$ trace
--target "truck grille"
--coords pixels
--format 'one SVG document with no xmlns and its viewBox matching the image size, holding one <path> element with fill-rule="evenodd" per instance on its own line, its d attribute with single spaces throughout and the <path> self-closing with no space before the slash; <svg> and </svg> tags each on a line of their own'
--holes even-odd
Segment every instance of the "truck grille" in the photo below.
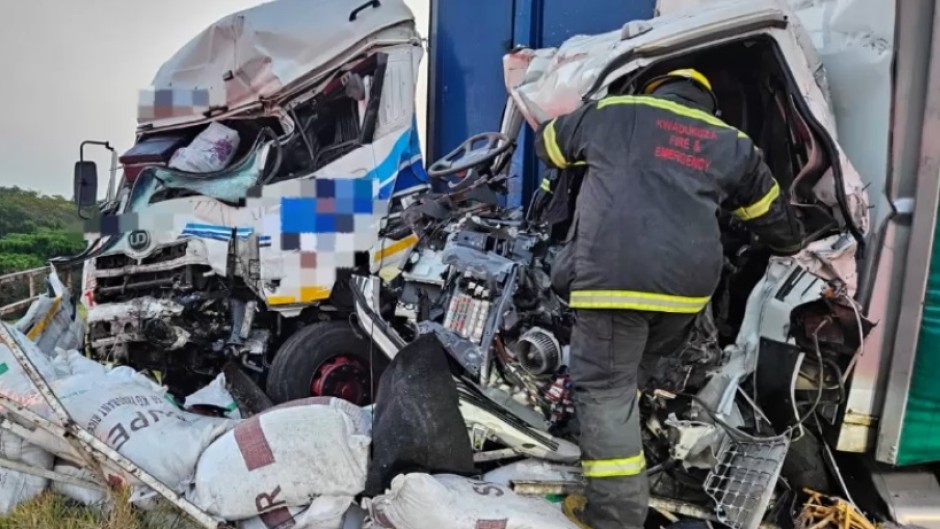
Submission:
<svg viewBox="0 0 940 529">
<path fill-rule="evenodd" d="M 122 254 L 109 255 L 100 257 L 95 260 L 95 268 L 99 270 L 111 270 L 140 265 L 143 266 L 155 264 L 185 257 L 188 245 L 188 241 L 182 241 L 178 243 L 160 248 L 149 255 L 139 259 L 132 258 Z"/>
</svg>

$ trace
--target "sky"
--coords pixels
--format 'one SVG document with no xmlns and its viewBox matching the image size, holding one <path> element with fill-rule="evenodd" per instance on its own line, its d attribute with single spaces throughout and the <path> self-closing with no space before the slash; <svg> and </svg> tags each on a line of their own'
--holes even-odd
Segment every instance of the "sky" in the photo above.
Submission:
<svg viewBox="0 0 940 529">
<path fill-rule="evenodd" d="M 68 197 L 72 195 L 72 173 L 82 140 L 108 140 L 121 154 L 133 145 L 139 90 L 148 87 L 161 64 L 193 37 L 210 24 L 230 13 L 263 3 L 258 0 L 6 0 L 0 6 L 0 69 L 3 79 L 0 90 L 3 101 L 0 122 L 0 186 L 13 185 Z M 405 0 L 415 13 L 419 30 L 425 36 L 428 25 L 428 0 Z M 419 125 L 424 123 L 426 64 L 425 56 L 419 81 Z M 104 189 L 109 158 L 96 158 L 101 179 L 99 189 Z"/>
</svg>

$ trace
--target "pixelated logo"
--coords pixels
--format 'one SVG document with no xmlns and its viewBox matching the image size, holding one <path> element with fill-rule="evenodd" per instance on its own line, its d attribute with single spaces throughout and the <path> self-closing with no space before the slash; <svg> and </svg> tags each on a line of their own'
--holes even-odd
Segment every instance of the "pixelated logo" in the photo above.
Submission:
<svg viewBox="0 0 940 529">
<path fill-rule="evenodd" d="M 138 124 L 156 120 L 175 118 L 190 118 L 201 117 L 212 109 L 226 105 L 225 90 L 205 88 L 175 88 L 163 87 L 143 89 L 139 92 L 138 107 Z"/>
<path fill-rule="evenodd" d="M 136 251 L 141 251 L 147 248 L 150 244 L 150 235 L 145 231 L 138 230 L 131 232 L 128 236 L 128 244 L 130 248 Z"/>
</svg>

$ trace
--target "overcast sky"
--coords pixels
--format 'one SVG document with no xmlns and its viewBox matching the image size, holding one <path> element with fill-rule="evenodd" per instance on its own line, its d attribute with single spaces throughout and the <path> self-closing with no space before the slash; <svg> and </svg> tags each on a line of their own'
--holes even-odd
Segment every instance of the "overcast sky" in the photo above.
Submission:
<svg viewBox="0 0 940 529">
<path fill-rule="evenodd" d="M 0 8 L 0 94 L 3 98 L 0 122 L 0 185 L 15 185 L 70 197 L 73 167 L 81 140 L 109 140 L 121 153 L 133 145 L 138 91 L 148 86 L 160 65 L 178 49 L 208 25 L 232 12 L 263 3 L 259 0 L 1 0 Z M 427 31 L 428 0 L 406 0 L 415 12 L 422 35 Z M 103 181 L 108 160 L 96 159 Z"/>
</svg>

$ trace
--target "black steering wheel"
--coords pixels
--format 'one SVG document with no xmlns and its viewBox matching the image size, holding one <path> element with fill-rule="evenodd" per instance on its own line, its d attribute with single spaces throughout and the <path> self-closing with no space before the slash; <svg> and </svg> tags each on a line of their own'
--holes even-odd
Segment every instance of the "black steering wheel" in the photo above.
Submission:
<svg viewBox="0 0 940 529">
<path fill-rule="evenodd" d="M 431 165 L 427 170 L 427 174 L 433 178 L 440 178 L 463 172 L 491 161 L 510 149 L 513 141 L 505 134 L 498 132 L 487 132 L 472 136 L 451 152 Z"/>
</svg>

